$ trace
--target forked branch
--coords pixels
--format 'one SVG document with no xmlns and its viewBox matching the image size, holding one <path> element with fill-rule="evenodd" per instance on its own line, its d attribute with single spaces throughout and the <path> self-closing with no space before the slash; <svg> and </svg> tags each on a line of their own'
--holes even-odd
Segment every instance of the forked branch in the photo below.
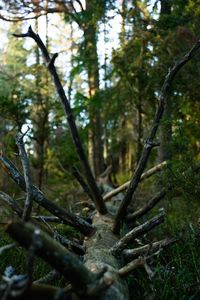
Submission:
<svg viewBox="0 0 200 300">
<path fill-rule="evenodd" d="M 115 244 L 111 249 L 112 254 L 116 256 L 119 256 L 122 251 L 133 241 L 140 236 L 144 234 L 160 224 L 164 221 L 164 216 L 165 216 L 164 212 L 162 212 L 148 221 L 136 227 L 130 231 Z"/>
<path fill-rule="evenodd" d="M 76 125 L 72 110 L 69 102 L 67 98 L 60 80 L 54 64 L 57 54 L 54 54 L 51 59 L 46 47 L 40 38 L 39 35 L 34 32 L 30 26 L 26 34 L 14 34 L 15 37 L 30 37 L 36 42 L 42 53 L 47 67 L 49 71 L 52 76 L 57 92 L 59 96 L 65 112 L 66 114 L 73 141 L 78 155 L 83 167 L 91 192 L 93 196 L 93 200 L 99 213 L 103 214 L 107 214 L 107 209 L 99 190 L 96 183 L 89 165 L 85 154 L 83 148 L 78 131 Z"/>
<path fill-rule="evenodd" d="M 150 276 L 154 275 L 154 274 L 147 264 L 148 261 L 154 257 L 154 256 L 159 255 L 159 253 L 167 247 L 173 244 L 178 240 L 174 238 L 175 239 L 167 239 L 154 243 L 151 245 L 146 245 L 140 248 L 141 251 L 135 251 L 135 253 L 137 252 L 137 255 L 141 255 L 139 257 L 133 260 L 127 264 L 118 271 L 118 274 L 122 277 L 126 276 L 132 272 L 137 268 L 141 266 L 143 266 L 146 270 L 149 275 Z M 128 256 L 129 260 L 132 256 Z"/>
<path fill-rule="evenodd" d="M 185 56 L 170 69 L 166 77 L 163 85 L 161 91 L 156 112 L 154 117 L 153 124 L 148 137 L 144 145 L 142 153 L 139 161 L 135 171 L 132 177 L 129 187 L 125 196 L 121 204 L 117 213 L 113 230 L 114 233 L 119 233 L 120 225 L 123 221 L 125 217 L 127 209 L 131 201 L 133 195 L 139 183 L 142 174 L 146 166 L 149 156 L 154 145 L 154 139 L 161 119 L 163 115 L 164 107 L 168 91 L 171 85 L 174 78 L 180 69 L 189 61 L 199 52 L 200 44 L 200 39 Z"/>
</svg>

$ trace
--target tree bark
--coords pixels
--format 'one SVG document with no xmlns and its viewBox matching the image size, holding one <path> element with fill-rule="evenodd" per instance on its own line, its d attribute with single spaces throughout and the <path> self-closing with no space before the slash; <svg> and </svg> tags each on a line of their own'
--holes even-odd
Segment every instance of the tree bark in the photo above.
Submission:
<svg viewBox="0 0 200 300">
<path fill-rule="evenodd" d="M 172 105 L 171 101 L 172 101 L 171 97 L 168 97 L 165 102 L 165 108 L 163 114 L 163 119 L 161 123 L 159 136 L 160 140 L 160 145 L 158 149 L 158 161 L 161 162 L 165 160 L 170 160 L 172 156 L 170 145 L 172 138 L 172 126 L 171 122 L 172 118 Z M 166 0 L 161 0 L 160 18 L 162 18 L 162 16 L 166 16 L 171 14 L 171 5 L 170 1 Z M 163 65 L 163 60 L 162 63 Z"/>
</svg>

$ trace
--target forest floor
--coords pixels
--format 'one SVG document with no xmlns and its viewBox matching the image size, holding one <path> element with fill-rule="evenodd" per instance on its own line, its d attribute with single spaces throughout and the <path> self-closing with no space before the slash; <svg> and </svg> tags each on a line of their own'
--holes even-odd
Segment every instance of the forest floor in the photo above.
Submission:
<svg viewBox="0 0 200 300">
<path fill-rule="evenodd" d="M 189 200 L 189 195 L 186 197 L 173 197 L 169 194 L 166 198 L 161 201 L 151 212 L 140 220 L 141 224 L 155 214 L 159 210 L 164 209 L 166 213 L 166 218 L 164 223 L 157 227 L 149 234 L 135 244 L 156 241 L 168 237 L 178 237 L 179 241 L 159 254 L 150 265 L 152 276 L 148 276 L 144 269 L 138 269 L 128 278 L 128 282 L 130 289 L 130 299 L 135 299 L 140 300 L 151 300 L 155 299 L 164 300 L 172 299 L 183 300 L 195 300 L 200 299 L 200 258 L 199 254 L 200 240 L 200 207 L 198 202 L 192 196 Z M 0 273 L 2 274 L 7 266 L 12 265 L 15 269 L 17 273 L 23 273 L 26 268 L 26 261 L 27 255 L 25 250 L 16 247 L 7 251 L 1 255 Z M 38 258 L 35 259 L 33 278 L 37 279 L 45 275 L 51 268 L 44 262 Z M 56 225 L 59 232 L 70 238 L 77 235 L 76 231 L 65 225 Z M 149 190 L 148 186 L 142 186 L 142 191 L 137 196 L 136 205 L 140 204 L 148 199 Z M 0 246 L 13 242 L 4 232 L 4 224 L 0 228 Z M 62 279 L 54 283 L 58 286 L 64 286 L 64 280 Z M 8 215 L 7 209 L 1 209 L 1 215 Z"/>
</svg>

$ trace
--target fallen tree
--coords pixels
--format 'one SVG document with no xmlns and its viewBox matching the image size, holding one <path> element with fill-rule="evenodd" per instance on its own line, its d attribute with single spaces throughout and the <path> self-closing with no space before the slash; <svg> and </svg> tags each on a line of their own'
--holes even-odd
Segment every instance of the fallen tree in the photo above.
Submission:
<svg viewBox="0 0 200 300">
<path fill-rule="evenodd" d="M 198 53 L 200 46 L 200 41 L 170 70 L 165 79 L 160 95 L 157 109 L 149 135 L 145 143 L 141 157 L 130 181 L 125 196 L 116 212 L 110 212 L 99 190 L 84 153 L 70 105 L 65 94 L 54 64 L 57 54 L 51 57 L 39 36 L 29 26 L 28 33 L 14 35 L 18 37 L 30 37 L 35 41 L 42 52 L 46 66 L 51 74 L 60 99 L 65 111 L 75 148 L 79 156 L 84 172 L 84 177 L 79 172 L 74 174 L 95 207 L 93 214 L 92 222 L 67 211 L 45 197 L 43 193 L 32 184 L 28 160 L 23 143 L 23 135 L 18 138 L 17 143 L 22 161 L 24 177 L 9 159 L 1 154 L 0 161 L 4 169 L 20 188 L 26 192 L 26 197 L 24 209 L 16 205 L 15 200 L 2 192 L 0 198 L 10 206 L 18 217 L 6 225 L 6 232 L 23 247 L 28 250 L 27 275 L 17 275 L 13 272 L 5 272 L 0 288 L 1 299 L 95 299 L 106 300 L 110 299 L 121 300 L 129 299 L 126 277 L 138 267 L 143 267 L 148 271 L 148 261 L 164 248 L 175 242 L 177 239 L 165 239 L 152 244 L 147 244 L 140 248 L 131 249 L 133 242 L 164 221 L 164 212 L 123 234 L 121 230 L 125 220 L 136 220 L 146 213 L 164 197 L 166 191 L 162 191 L 155 196 L 141 209 L 127 216 L 127 209 L 142 177 L 150 154 L 153 147 L 158 146 L 154 141 L 159 124 L 163 114 L 167 93 L 176 74 L 192 57 Z M 52 217 L 56 216 L 56 223 L 59 219 L 64 223 L 73 227 L 85 236 L 83 249 L 71 241 L 64 243 L 45 219 L 32 217 L 32 204 L 33 200 L 51 213 Z M 45 283 L 57 274 L 57 270 L 69 284 L 66 288 L 60 289 L 54 286 L 33 282 L 32 275 L 34 256 L 39 256 L 52 266 L 52 272 L 46 276 Z M 82 249 L 82 261 L 73 253 L 77 253 L 77 249 Z M 39 223 L 43 220 L 44 231 Z M 160 166 L 152 170 L 159 170 Z M 129 262 L 125 261 L 128 256 Z"/>
</svg>

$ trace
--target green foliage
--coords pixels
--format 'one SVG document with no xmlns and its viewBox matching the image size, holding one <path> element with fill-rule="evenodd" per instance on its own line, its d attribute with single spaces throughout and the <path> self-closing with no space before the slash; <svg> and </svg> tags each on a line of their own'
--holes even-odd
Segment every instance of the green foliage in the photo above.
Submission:
<svg viewBox="0 0 200 300">
<path fill-rule="evenodd" d="M 159 254 L 152 265 L 150 265 L 154 273 L 154 277 L 150 280 L 143 269 L 138 270 L 129 278 L 130 290 L 137 299 L 145 299 L 151 295 L 156 299 L 162 300 L 165 299 L 185 300 L 192 299 L 199 299 L 200 262 L 199 261 L 200 232 L 198 224 L 200 211 L 199 204 L 191 195 L 187 197 L 173 197 L 170 193 L 164 201 L 160 205 L 167 213 L 165 222 L 151 234 L 151 239 L 158 240 L 164 237 L 178 237 L 179 241 Z M 157 210 L 157 208 L 152 213 L 153 216 Z"/>
</svg>

